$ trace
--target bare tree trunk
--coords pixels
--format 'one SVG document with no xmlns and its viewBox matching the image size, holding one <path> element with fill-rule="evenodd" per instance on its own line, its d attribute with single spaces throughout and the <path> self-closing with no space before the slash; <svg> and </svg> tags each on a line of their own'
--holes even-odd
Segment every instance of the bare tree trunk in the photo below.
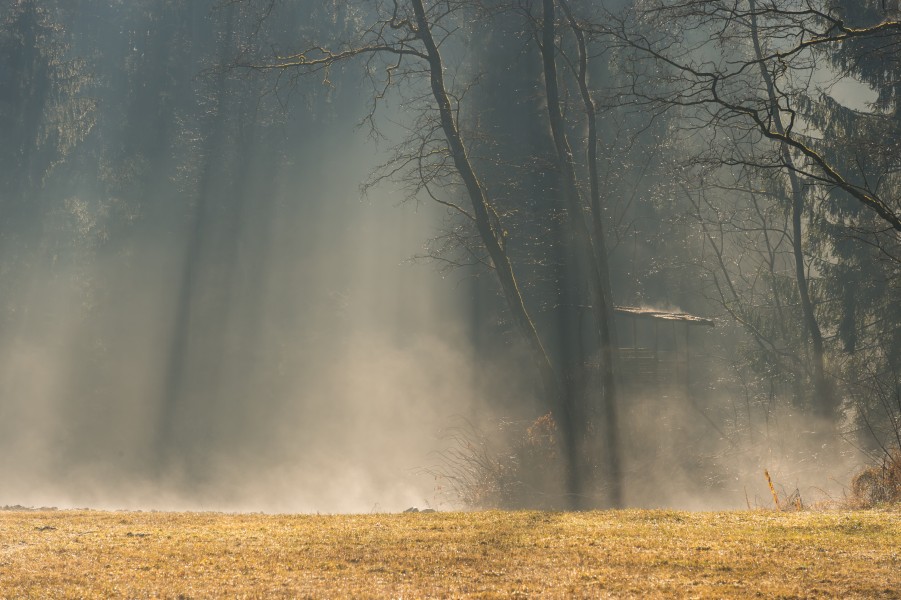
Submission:
<svg viewBox="0 0 901 600">
<path fill-rule="evenodd" d="M 561 389 L 559 379 L 524 303 L 519 287 L 501 237 L 491 222 L 488 200 L 484 189 L 473 169 L 455 119 L 455 115 L 444 84 L 442 59 L 432 35 L 422 0 L 411 0 L 416 20 L 417 34 L 424 44 L 429 67 L 432 92 L 438 107 L 442 129 L 446 137 L 455 167 L 464 183 L 471 203 L 478 233 L 490 256 L 507 305 L 518 328 L 528 344 L 540 377 L 545 395 L 551 402 L 555 410 L 567 410 L 561 399 Z"/>
<path fill-rule="evenodd" d="M 815 314 L 810 295 L 804 260 L 802 241 L 803 192 L 791 152 L 785 144 L 780 144 L 780 150 L 782 159 L 787 167 L 791 190 L 792 210 L 792 239 L 796 278 L 805 328 L 810 336 L 813 367 L 814 391 L 814 408 L 818 414 L 834 422 L 836 418 L 836 410 L 835 393 L 826 375 L 823 338 Z M 774 82 L 763 61 L 758 29 L 755 0 L 749 0 L 751 12 L 751 29 L 753 45 L 761 74 L 766 85 L 773 123 L 777 133 L 781 136 L 786 135 L 782 120 Z"/>
<path fill-rule="evenodd" d="M 555 5 L 554 0 L 543 0 L 543 18 L 541 50 L 545 82 L 548 116 L 559 166 L 563 181 L 563 195 L 578 251 L 590 266 L 586 271 L 593 313 L 596 324 L 601 355 L 602 399 L 602 411 L 604 415 L 604 442 L 609 481 L 610 502 L 615 507 L 622 506 L 622 480 L 617 408 L 617 389 L 614 364 L 615 350 L 612 331 L 613 315 L 604 232 L 600 214 L 600 196 L 596 160 L 597 129 L 593 103 L 587 89 L 587 57 L 584 53 L 584 39 L 580 45 L 580 88 L 589 122 L 588 149 L 594 223 L 594 241 L 585 217 L 581 195 L 578 189 L 573 153 L 566 135 L 557 79 Z"/>
</svg>

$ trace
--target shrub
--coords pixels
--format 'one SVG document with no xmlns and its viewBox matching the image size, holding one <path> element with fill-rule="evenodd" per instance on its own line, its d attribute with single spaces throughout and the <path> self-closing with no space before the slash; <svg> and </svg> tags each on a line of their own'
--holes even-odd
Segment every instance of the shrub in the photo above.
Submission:
<svg viewBox="0 0 901 600">
<path fill-rule="evenodd" d="M 892 449 L 885 452 L 881 465 L 867 467 L 856 475 L 852 481 L 850 503 L 856 508 L 867 508 L 881 505 L 901 503 L 901 449 Z"/>
<path fill-rule="evenodd" d="M 442 464 L 430 470 L 436 478 L 444 483 L 453 500 L 470 508 L 539 509 L 553 509 L 563 507 L 562 480 L 563 466 L 558 448 L 556 423 L 549 413 L 527 424 L 505 421 L 498 423 L 491 436 L 470 423 L 449 430 L 446 436 L 451 446 L 439 455 Z"/>
</svg>

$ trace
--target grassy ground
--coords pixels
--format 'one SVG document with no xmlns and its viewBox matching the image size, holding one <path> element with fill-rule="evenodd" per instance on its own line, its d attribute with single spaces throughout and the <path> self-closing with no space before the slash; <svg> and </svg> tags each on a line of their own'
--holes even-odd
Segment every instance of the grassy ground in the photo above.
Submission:
<svg viewBox="0 0 901 600">
<path fill-rule="evenodd" d="M 511 512 L 387 514 L 352 516 L 272 516 L 243 514 L 94 512 L 90 511 L 0 512 L 0 598 L 324 598 L 329 597 L 434 598 L 585 597 L 768 597 L 901 598 L 901 511 L 775 513 L 762 511 L 698 513 L 629 510 L 618 512 L 566 513 Z"/>
</svg>

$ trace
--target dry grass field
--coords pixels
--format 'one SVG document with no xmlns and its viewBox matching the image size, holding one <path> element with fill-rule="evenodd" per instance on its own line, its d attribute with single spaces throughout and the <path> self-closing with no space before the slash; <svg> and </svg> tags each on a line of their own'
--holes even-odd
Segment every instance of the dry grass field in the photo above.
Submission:
<svg viewBox="0 0 901 600">
<path fill-rule="evenodd" d="M 901 511 L 772 512 L 764 511 L 701 513 L 638 510 L 577 513 L 508 512 L 383 514 L 348 516 L 12 510 L 0 512 L 0 598 L 508 598 L 515 597 L 708 598 L 741 597 L 790 598 L 901 598 Z"/>
</svg>

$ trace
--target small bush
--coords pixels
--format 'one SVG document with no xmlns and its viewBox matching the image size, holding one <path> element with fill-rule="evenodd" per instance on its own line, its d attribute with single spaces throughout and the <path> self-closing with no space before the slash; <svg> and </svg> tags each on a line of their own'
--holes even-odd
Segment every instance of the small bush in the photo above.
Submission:
<svg viewBox="0 0 901 600">
<path fill-rule="evenodd" d="M 880 505 L 895 504 L 901 503 L 901 449 L 894 449 L 886 452 L 880 465 L 868 467 L 857 474 L 852 481 L 851 488 L 850 504 L 857 508 L 868 508 Z"/>
<path fill-rule="evenodd" d="M 443 488 L 452 496 L 452 503 L 459 502 L 470 508 L 535 509 L 553 509 L 563 507 L 562 480 L 563 467 L 558 449 L 556 422 L 549 413 L 525 425 L 521 423 L 501 422 L 491 435 L 470 423 L 449 430 L 447 437 L 451 443 L 450 447 L 439 455 L 442 464 L 428 471 L 444 484 Z"/>
</svg>

